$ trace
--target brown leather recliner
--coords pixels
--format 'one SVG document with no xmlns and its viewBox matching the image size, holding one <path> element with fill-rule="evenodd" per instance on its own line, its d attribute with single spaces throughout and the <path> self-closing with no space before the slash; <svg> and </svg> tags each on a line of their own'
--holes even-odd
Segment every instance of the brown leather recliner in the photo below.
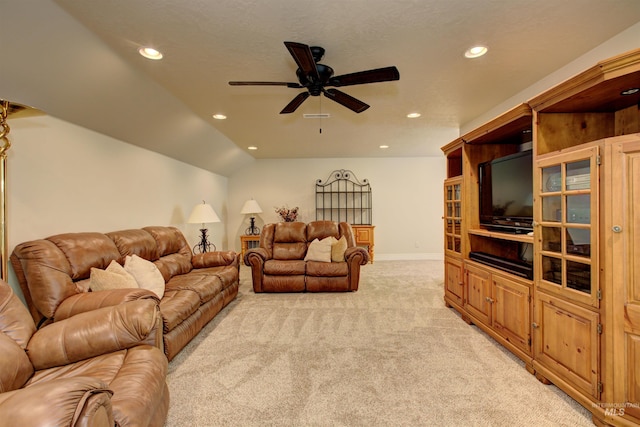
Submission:
<svg viewBox="0 0 640 427">
<path fill-rule="evenodd" d="M 259 247 L 248 250 L 244 258 L 245 265 L 251 266 L 252 272 L 253 288 L 255 292 L 298 292 L 357 291 L 359 283 L 360 266 L 368 263 L 369 259 L 368 252 L 363 248 L 357 247 L 351 226 L 347 222 L 323 221 L 315 221 L 307 224 L 300 222 L 284 222 L 265 225 L 261 233 Z M 344 236 L 348 245 L 342 261 L 336 262 L 304 261 L 309 246 L 314 239 L 321 240 L 330 236 L 339 239 Z"/>
<path fill-rule="evenodd" d="M 149 299 L 136 300 L 79 314 L 70 318 L 47 325 L 37 331 L 30 313 L 5 282 L 0 281 L 0 426 L 162 426 L 166 419 L 169 403 L 169 391 L 165 380 L 168 362 L 163 352 L 158 348 L 162 341 L 162 322 L 156 301 Z"/>
</svg>

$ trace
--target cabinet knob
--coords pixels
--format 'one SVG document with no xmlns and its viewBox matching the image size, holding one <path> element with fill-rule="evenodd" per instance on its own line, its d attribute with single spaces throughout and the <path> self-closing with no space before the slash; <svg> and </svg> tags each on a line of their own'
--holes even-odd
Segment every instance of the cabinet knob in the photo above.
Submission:
<svg viewBox="0 0 640 427">
<path fill-rule="evenodd" d="M 532 325 L 533 328 L 535 329 L 539 327 L 539 325 L 535 322 L 533 322 Z"/>
<path fill-rule="evenodd" d="M 612 231 L 616 233 L 618 233 L 622 232 L 622 227 L 618 225 L 614 225 L 612 228 Z"/>
<path fill-rule="evenodd" d="M 494 301 L 493 299 L 489 297 L 485 297 L 485 300 L 490 303 L 493 303 Z"/>
</svg>

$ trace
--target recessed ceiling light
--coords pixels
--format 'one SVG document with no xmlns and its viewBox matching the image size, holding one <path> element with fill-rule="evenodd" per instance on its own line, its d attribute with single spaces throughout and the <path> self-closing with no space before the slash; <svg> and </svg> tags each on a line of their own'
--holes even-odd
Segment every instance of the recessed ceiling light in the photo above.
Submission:
<svg viewBox="0 0 640 427">
<path fill-rule="evenodd" d="M 476 58 L 482 56 L 487 53 L 488 49 L 487 47 L 483 46 L 474 46 L 467 50 L 464 55 L 467 58 Z"/>
<path fill-rule="evenodd" d="M 212 117 L 217 120 L 224 120 L 228 117 L 226 115 L 222 114 L 213 114 Z"/>
<path fill-rule="evenodd" d="M 632 95 L 639 92 L 640 90 L 640 88 L 632 88 L 625 90 L 621 92 L 621 95 L 628 96 L 628 95 Z"/>
<path fill-rule="evenodd" d="M 246 148 L 249 150 L 256 150 L 259 148 L 255 146 L 250 146 Z"/>
<path fill-rule="evenodd" d="M 154 60 L 159 60 L 163 58 L 163 54 L 159 51 L 153 48 L 149 47 L 140 47 L 138 51 L 143 57 Z"/>
<path fill-rule="evenodd" d="M 412 113 L 408 113 L 406 117 L 411 118 L 417 118 L 421 116 L 421 114 L 416 112 Z"/>
<path fill-rule="evenodd" d="M 387 145 L 380 145 L 379 148 L 384 149 L 386 149 L 390 147 Z"/>
</svg>

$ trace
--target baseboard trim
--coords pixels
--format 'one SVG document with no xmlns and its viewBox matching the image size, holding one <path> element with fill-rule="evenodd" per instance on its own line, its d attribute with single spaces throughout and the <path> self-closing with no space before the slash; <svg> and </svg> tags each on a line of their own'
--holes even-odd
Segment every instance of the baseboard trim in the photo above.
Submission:
<svg viewBox="0 0 640 427">
<path fill-rule="evenodd" d="M 392 261 L 415 260 L 437 260 L 444 261 L 444 253 L 412 253 L 390 254 L 380 254 L 376 253 L 374 261 Z"/>
</svg>

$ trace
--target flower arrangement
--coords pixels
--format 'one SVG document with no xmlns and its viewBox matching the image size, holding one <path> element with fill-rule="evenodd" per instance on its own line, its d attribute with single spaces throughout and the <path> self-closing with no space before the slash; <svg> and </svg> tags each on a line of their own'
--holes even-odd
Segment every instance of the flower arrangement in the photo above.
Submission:
<svg viewBox="0 0 640 427">
<path fill-rule="evenodd" d="M 284 206 L 279 208 L 275 208 L 275 212 L 281 217 L 284 222 L 293 222 L 297 220 L 298 212 L 299 207 L 297 207 L 290 209 Z"/>
</svg>

